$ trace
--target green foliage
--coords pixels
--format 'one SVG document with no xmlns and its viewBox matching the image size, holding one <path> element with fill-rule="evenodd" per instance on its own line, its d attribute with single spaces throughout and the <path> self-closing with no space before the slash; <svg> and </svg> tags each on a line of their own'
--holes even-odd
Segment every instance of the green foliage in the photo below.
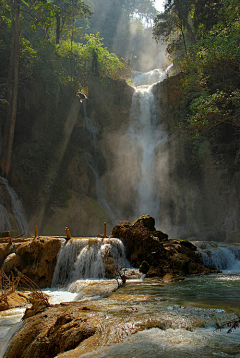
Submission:
<svg viewBox="0 0 240 358">
<path fill-rule="evenodd" d="M 204 160 L 206 147 L 208 153 L 214 153 L 216 165 L 226 163 L 230 167 L 235 168 L 239 163 L 240 109 L 240 8 L 238 0 L 221 0 L 215 1 L 209 0 L 205 1 L 201 0 L 189 1 L 184 13 L 176 12 L 181 1 L 169 0 L 167 3 L 165 13 L 159 16 L 155 28 L 157 39 L 161 35 L 165 40 L 169 41 L 168 50 L 177 61 L 178 71 L 182 73 L 182 80 L 181 85 L 182 99 L 178 114 L 179 126 L 191 141 L 192 153 L 192 161 L 199 165 L 199 160 Z M 168 22 L 173 13 L 178 14 L 178 19 L 181 19 L 183 33 L 185 37 L 187 50 L 184 55 L 176 45 L 181 45 L 179 29 L 169 26 Z M 185 15 L 194 32 L 196 43 L 191 43 L 187 28 L 187 24 L 184 20 Z"/>
<path fill-rule="evenodd" d="M 213 27 L 202 41 L 198 41 L 191 49 L 189 55 L 181 64 L 181 69 L 186 75 L 183 84 L 184 93 L 189 101 L 188 109 L 189 109 L 186 119 L 186 126 L 197 133 L 206 131 L 221 123 L 226 122 L 238 126 L 240 125 L 239 113 L 240 109 L 240 94 L 239 90 L 240 78 L 240 27 L 239 16 L 235 17 L 235 21 L 230 23 L 230 18 L 232 21 L 232 12 L 229 20 L 226 15 L 224 21 L 219 23 Z M 235 2 L 229 0 L 228 5 Z M 228 19 L 229 26 L 225 27 Z M 193 88 L 193 81 L 195 84 Z"/>
</svg>

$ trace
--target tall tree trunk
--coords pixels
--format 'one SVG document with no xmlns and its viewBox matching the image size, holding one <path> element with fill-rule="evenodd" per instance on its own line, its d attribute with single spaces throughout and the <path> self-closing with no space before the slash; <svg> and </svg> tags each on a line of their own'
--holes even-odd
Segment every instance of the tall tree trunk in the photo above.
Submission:
<svg viewBox="0 0 240 358">
<path fill-rule="evenodd" d="M 13 15 L 12 25 L 13 35 L 13 46 L 11 51 L 10 60 L 8 80 L 9 81 L 8 88 L 8 93 L 7 97 L 9 102 L 9 108 L 7 120 L 5 125 L 3 141 L 3 146 L 0 161 L 1 170 L 1 174 L 6 177 L 8 176 L 10 170 L 13 144 L 17 111 L 18 87 L 19 61 L 20 37 L 19 21 L 21 0 L 14 0 L 12 9 Z"/>
<path fill-rule="evenodd" d="M 58 15 L 56 15 L 56 44 L 59 44 L 60 40 L 60 31 L 61 33 L 60 26 L 60 16 Z"/>
<path fill-rule="evenodd" d="M 188 21 L 187 20 L 186 25 L 187 31 L 192 45 L 196 44 L 196 41 L 195 36 L 190 25 Z"/>
</svg>

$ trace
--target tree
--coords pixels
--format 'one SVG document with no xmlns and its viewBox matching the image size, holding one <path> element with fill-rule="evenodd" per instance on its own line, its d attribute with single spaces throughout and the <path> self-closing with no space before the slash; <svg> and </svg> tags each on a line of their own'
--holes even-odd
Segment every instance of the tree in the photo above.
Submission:
<svg viewBox="0 0 240 358">
<path fill-rule="evenodd" d="M 218 23 L 221 19 L 220 11 L 222 7 L 222 1 L 220 0 L 195 0 L 194 4 L 193 23 L 195 30 L 196 36 L 199 38 L 203 38 L 212 27 Z"/>
<path fill-rule="evenodd" d="M 55 8 L 47 3 L 43 0 L 29 0 L 25 1 L 19 0 L 8 0 L 3 1 L 4 9 L 11 23 L 12 35 L 12 43 L 9 64 L 7 92 L 7 96 L 8 110 L 4 129 L 2 151 L 0 161 L 1 174 L 7 177 L 10 170 L 13 144 L 17 111 L 18 90 L 19 68 L 20 46 L 23 30 L 26 26 L 35 28 L 40 24 L 48 24 L 45 26 L 49 26 L 49 19 L 53 14 Z M 76 4 L 73 0 L 67 4 L 67 11 L 63 20 L 67 22 L 66 18 L 69 16 L 70 22 L 73 26 L 74 20 L 76 15 L 83 16 L 89 16 L 90 13 L 88 8 L 82 1 L 76 0 Z M 46 21 L 43 18 L 43 8 L 46 11 L 50 11 L 50 15 L 45 17 Z M 59 9 L 56 10 L 59 14 Z"/>
<path fill-rule="evenodd" d="M 68 26 L 70 29 L 71 37 L 71 41 L 73 41 L 74 27 L 75 22 L 77 18 L 89 18 L 92 14 L 88 5 L 87 5 L 81 0 L 74 0 L 64 1 L 58 0 L 55 2 L 56 10 L 56 44 L 59 44 L 60 40 L 60 37 L 63 31 L 64 27 Z"/>
<path fill-rule="evenodd" d="M 239 23 L 239 6 L 235 0 L 229 0 L 223 4 L 224 8 L 220 10 L 219 17 L 222 21 L 213 26 L 211 30 L 205 35 L 205 38 L 192 47 L 189 57 L 184 60 L 181 65 L 181 70 L 186 74 L 183 84 L 184 93 L 186 97 L 191 93 L 192 98 L 188 108 L 189 110 L 186 123 L 187 127 L 197 133 L 207 131 L 223 123 L 228 123 L 232 126 L 240 126 L 240 93 L 239 89 L 240 81 L 240 51 L 239 44 L 240 40 Z M 195 86 L 195 90 L 191 87 L 192 79 L 194 79 Z"/>
<path fill-rule="evenodd" d="M 8 111 L 7 120 L 5 124 L 2 149 L 0 162 L 1 172 L 3 176 L 8 176 L 10 168 L 15 126 L 17 110 L 18 86 L 19 61 L 20 43 L 20 39 L 23 25 L 28 15 L 32 10 L 36 4 L 38 0 L 34 0 L 30 3 L 22 2 L 22 0 L 13 0 L 13 2 L 9 1 L 5 4 L 10 8 L 12 27 L 12 45 L 9 63 L 8 84 L 7 91 Z M 24 15 L 21 16 L 23 11 Z"/>
<path fill-rule="evenodd" d="M 154 0 L 123 0 L 125 1 L 117 0 L 92 0 L 93 5 L 91 9 L 94 13 L 94 15 L 91 19 L 91 26 L 89 30 L 86 25 L 85 30 L 88 34 L 92 33 L 96 35 L 99 32 L 104 44 L 108 48 L 110 52 L 114 52 L 121 57 L 124 57 L 128 48 L 129 42 L 129 38 L 131 34 L 130 27 L 131 22 L 137 19 L 144 19 L 145 23 L 149 19 L 153 20 L 157 12 L 154 6 Z"/>
<path fill-rule="evenodd" d="M 168 51 L 173 57 L 183 46 L 184 50 L 184 53 L 187 54 L 188 48 L 196 44 L 196 38 L 202 38 L 212 27 L 212 26 L 218 22 L 220 18 L 219 11 L 222 7 L 222 0 L 167 0 L 165 5 L 165 9 L 163 13 L 157 15 L 154 21 L 153 35 L 157 41 L 161 40 L 168 43 Z"/>
<path fill-rule="evenodd" d="M 167 52 L 172 55 L 184 47 L 184 52 L 187 53 L 187 49 L 184 31 L 183 22 L 178 13 L 174 10 L 169 12 L 165 12 L 161 14 L 158 14 L 154 21 L 153 35 L 156 41 L 162 40 L 161 41 L 168 43 Z"/>
</svg>

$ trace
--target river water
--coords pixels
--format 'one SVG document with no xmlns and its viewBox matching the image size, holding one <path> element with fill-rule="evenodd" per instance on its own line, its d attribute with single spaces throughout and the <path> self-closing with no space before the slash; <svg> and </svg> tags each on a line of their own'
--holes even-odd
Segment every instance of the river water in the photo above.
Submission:
<svg viewBox="0 0 240 358">
<path fill-rule="evenodd" d="M 101 339 L 104 343 L 103 347 L 81 355 L 79 357 L 111 357 L 142 358 L 149 357 L 153 358 L 164 357 L 240 357 L 239 329 L 228 335 L 226 329 L 216 332 L 216 325 L 236 318 L 236 314 L 240 314 L 239 308 L 240 300 L 240 273 L 225 272 L 221 274 L 194 276 L 186 278 L 182 281 L 163 285 L 159 279 L 132 280 L 119 290 L 104 297 L 94 296 L 97 290 L 98 283 L 91 281 L 93 300 L 89 301 L 91 310 L 105 313 L 107 322 L 111 328 L 106 330 L 102 335 Z M 89 294 L 88 300 L 92 299 Z M 79 283 L 80 290 L 83 289 Z"/>
<path fill-rule="evenodd" d="M 221 274 L 190 276 L 176 282 L 164 282 L 157 278 L 148 279 L 144 278 L 131 279 L 121 288 L 113 292 L 117 285 L 115 280 L 100 279 L 76 279 L 75 274 L 71 276 L 71 280 L 62 289 L 53 288 L 44 291 L 49 294 L 51 303 L 77 300 L 88 306 L 92 311 L 102 313 L 105 318 L 102 323 L 102 333 L 99 341 L 94 347 L 83 343 L 83 347 L 79 357 L 109 357 L 120 358 L 149 357 L 153 358 L 164 357 L 240 357 L 240 329 L 235 330 L 232 334 L 227 334 L 227 329 L 216 331 L 216 324 L 220 324 L 236 318 L 240 313 L 240 271 L 232 271 L 227 267 Z M 14 333 L 19 327 L 24 309 L 16 309 L 0 313 L 0 357 L 2 357 L 8 343 Z M 225 245 L 210 245 L 201 243 L 201 250 L 207 249 L 208 255 L 217 258 L 216 251 L 225 252 L 230 249 Z M 75 252 L 75 263 L 84 255 L 84 249 L 77 241 L 73 246 L 81 252 Z M 94 244 L 100 251 L 110 243 L 103 241 L 102 247 L 96 239 L 89 244 L 92 251 Z M 238 245 L 231 245 L 231 252 L 235 252 L 235 261 L 237 261 Z M 65 245 L 59 255 L 59 260 L 63 262 L 63 252 L 70 249 Z M 113 248 L 122 251 L 117 242 L 113 241 Z M 135 273 L 132 269 L 128 267 L 129 272 Z M 226 266 L 225 259 L 221 263 Z M 227 264 L 231 265 L 231 261 Z"/>
</svg>

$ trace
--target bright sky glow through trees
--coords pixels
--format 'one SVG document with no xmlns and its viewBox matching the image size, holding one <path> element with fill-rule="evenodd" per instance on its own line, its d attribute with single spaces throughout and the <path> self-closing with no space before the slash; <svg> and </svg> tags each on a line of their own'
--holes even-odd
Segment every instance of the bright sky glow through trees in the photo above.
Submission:
<svg viewBox="0 0 240 358">
<path fill-rule="evenodd" d="M 163 11 L 164 10 L 164 6 L 165 0 L 155 0 L 155 8 L 159 11 Z"/>
</svg>

